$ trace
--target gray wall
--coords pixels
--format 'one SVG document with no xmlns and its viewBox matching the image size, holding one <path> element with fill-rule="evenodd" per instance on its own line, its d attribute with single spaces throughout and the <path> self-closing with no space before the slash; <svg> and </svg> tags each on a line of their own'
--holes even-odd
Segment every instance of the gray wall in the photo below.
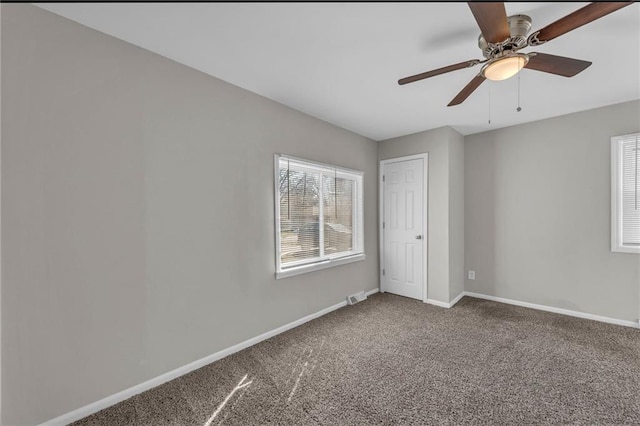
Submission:
<svg viewBox="0 0 640 426">
<path fill-rule="evenodd" d="M 434 300 L 447 303 L 451 300 L 451 293 L 455 291 L 450 288 L 451 274 L 456 275 L 456 281 L 463 272 L 463 254 L 460 243 L 464 246 L 463 235 L 455 234 L 453 246 L 450 246 L 450 228 L 460 228 L 464 226 L 462 211 L 451 215 L 449 206 L 461 204 L 462 192 L 460 175 L 462 171 L 450 171 L 452 165 L 461 165 L 464 157 L 462 145 L 462 136 L 448 126 L 436 129 L 378 142 L 378 159 L 382 160 L 428 152 L 429 157 L 428 172 L 428 223 L 427 230 L 428 298 Z M 451 174 L 456 182 L 452 200 L 450 184 Z M 455 284 L 461 290 L 462 284 Z"/>
<path fill-rule="evenodd" d="M 465 282 L 464 261 L 465 240 L 464 229 L 464 139 L 462 135 L 451 129 L 449 139 L 449 287 L 449 301 L 453 300 L 464 291 Z"/>
<path fill-rule="evenodd" d="M 65 413 L 344 300 L 346 295 L 378 287 L 377 242 L 377 148 L 376 143 L 30 5 L 2 4 L 2 399 L 4 424 L 34 424 Z M 275 281 L 273 153 L 283 153 L 365 171 L 365 261 Z"/>
<path fill-rule="evenodd" d="M 638 320 L 640 277 L 640 255 L 610 252 L 610 220 L 611 198 L 610 137 L 635 132 L 640 129 L 640 102 L 633 101 L 612 106 L 473 135 L 465 137 L 465 252 L 466 268 L 476 270 L 476 281 L 467 280 L 465 286 L 468 291 L 631 321 Z"/>
</svg>

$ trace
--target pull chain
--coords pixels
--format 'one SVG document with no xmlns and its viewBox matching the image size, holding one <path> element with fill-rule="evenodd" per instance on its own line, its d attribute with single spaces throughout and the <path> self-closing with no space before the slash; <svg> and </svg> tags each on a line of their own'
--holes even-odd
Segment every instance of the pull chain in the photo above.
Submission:
<svg viewBox="0 0 640 426">
<path fill-rule="evenodd" d="M 488 124 L 491 124 L 491 85 L 489 82 L 488 89 L 488 105 L 489 103 L 488 110 Z"/>
<path fill-rule="evenodd" d="M 520 112 L 522 109 L 520 105 L 520 77 L 521 73 L 519 71 L 518 76 L 518 83 L 517 81 L 518 87 L 518 104 L 516 110 L 518 112 Z"/>
</svg>

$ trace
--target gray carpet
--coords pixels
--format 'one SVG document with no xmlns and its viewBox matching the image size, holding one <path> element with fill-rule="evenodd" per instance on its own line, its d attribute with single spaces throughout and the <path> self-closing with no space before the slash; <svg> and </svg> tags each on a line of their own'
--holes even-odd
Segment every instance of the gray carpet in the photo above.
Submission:
<svg viewBox="0 0 640 426">
<path fill-rule="evenodd" d="M 79 421 L 74 425 L 264 425 L 461 424 L 640 424 L 640 330 L 606 324 L 466 297 L 449 310 L 390 294 L 378 294 L 356 305 L 340 309 Z"/>
</svg>

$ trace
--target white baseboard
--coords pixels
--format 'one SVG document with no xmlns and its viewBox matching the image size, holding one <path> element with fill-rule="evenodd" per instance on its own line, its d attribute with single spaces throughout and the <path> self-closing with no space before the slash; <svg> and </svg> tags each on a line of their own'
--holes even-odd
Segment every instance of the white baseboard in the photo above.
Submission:
<svg viewBox="0 0 640 426">
<path fill-rule="evenodd" d="M 246 348 L 336 310 L 346 306 L 346 300 L 287 324 L 188 364 L 127 389 L 75 410 L 45 422 L 40 426 L 66 425 L 116 404 L 140 393 L 153 388 L 225 357 Z M 459 295 L 449 303 L 442 302 L 427 298 L 427 303 L 445 308 L 452 308 L 462 297 L 466 296 L 519 306 L 581 318 L 636 328 L 640 328 L 640 324 L 630 321 L 616 319 L 585 313 L 530 303 L 465 291 Z M 368 297 L 376 293 L 380 290 L 376 288 L 365 293 Z"/>
<path fill-rule="evenodd" d="M 458 296 L 448 303 L 439 301 L 432 299 L 427 299 L 426 303 L 445 308 L 450 308 L 452 307 L 460 301 L 465 294 L 465 292 L 461 292 Z"/>
<path fill-rule="evenodd" d="M 449 308 L 449 304 L 445 302 L 438 301 L 433 299 L 428 299 L 427 298 L 426 303 L 437 306 L 445 308 Z"/>
<path fill-rule="evenodd" d="M 596 315 L 582 312 L 536 304 L 527 302 L 523 302 L 504 298 L 465 291 L 464 296 L 488 300 L 523 307 L 561 314 L 574 317 L 592 320 L 612 324 L 635 328 L 640 328 L 640 324 L 632 321 L 623 320 Z"/>
<path fill-rule="evenodd" d="M 448 307 L 452 307 L 456 304 L 464 297 L 465 293 L 463 290 L 456 298 L 454 298 L 449 304 L 450 306 Z"/>
<path fill-rule="evenodd" d="M 374 294 L 378 292 L 379 292 L 379 288 L 375 288 L 375 289 L 367 291 L 367 292 L 364 293 L 368 296 L 369 296 Z"/>
<path fill-rule="evenodd" d="M 272 337 L 343 307 L 347 306 L 346 300 L 267 332 L 205 357 L 166 373 L 112 395 L 43 423 L 39 426 L 59 426 L 66 425 L 109 407 L 147 390 L 151 389 L 232 354 Z M 376 288 L 365 293 L 368 296 L 376 293 L 380 290 Z"/>
</svg>

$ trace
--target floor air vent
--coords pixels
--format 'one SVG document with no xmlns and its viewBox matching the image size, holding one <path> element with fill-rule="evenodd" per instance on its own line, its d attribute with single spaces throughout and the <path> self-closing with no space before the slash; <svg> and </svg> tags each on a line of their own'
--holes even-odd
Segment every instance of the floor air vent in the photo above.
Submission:
<svg viewBox="0 0 640 426">
<path fill-rule="evenodd" d="M 367 297 L 364 291 L 361 292 L 353 295 L 348 296 L 347 299 L 347 304 L 349 305 L 353 305 L 357 303 L 366 299 Z"/>
</svg>

